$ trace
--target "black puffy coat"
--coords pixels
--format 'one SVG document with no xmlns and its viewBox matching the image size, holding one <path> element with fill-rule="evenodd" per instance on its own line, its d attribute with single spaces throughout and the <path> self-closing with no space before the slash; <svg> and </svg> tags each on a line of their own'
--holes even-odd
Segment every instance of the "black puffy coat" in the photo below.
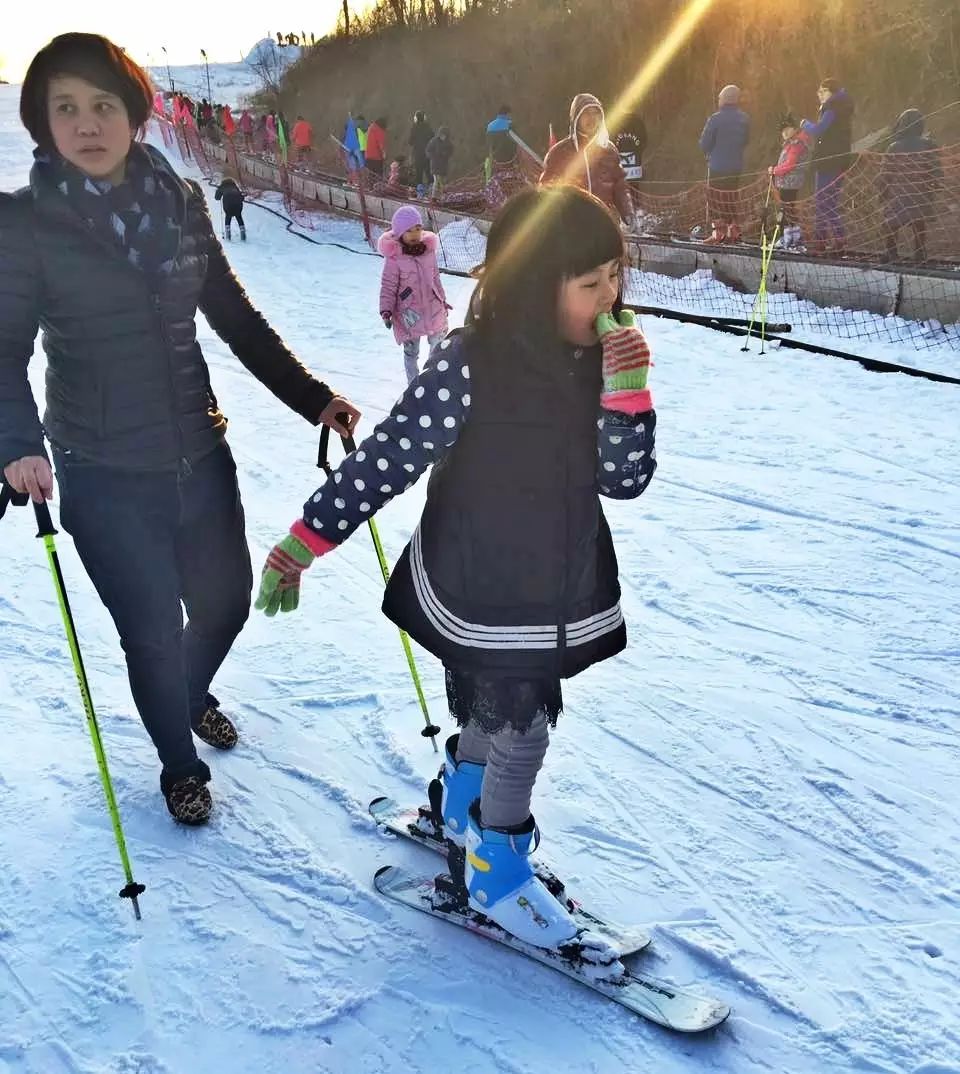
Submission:
<svg viewBox="0 0 960 1074">
<path fill-rule="evenodd" d="M 432 174 L 444 178 L 448 175 L 450 163 L 454 150 L 452 141 L 446 132 L 446 128 L 441 128 L 426 146 L 425 152 L 430 164 Z"/>
<path fill-rule="evenodd" d="M 180 193 L 181 244 L 172 273 L 152 278 L 129 263 L 119 246 L 89 231 L 64 197 L 44 184 L 43 173 L 34 167 L 30 186 L 14 195 L 0 194 L 0 468 L 25 455 L 43 455 L 43 432 L 59 447 L 103 464 L 131 470 L 183 471 L 218 445 L 226 428 L 195 333 L 198 308 L 242 363 L 283 402 L 314 424 L 333 395 L 295 357 L 250 302 L 231 269 L 214 234 L 201 187 L 176 177 L 159 151 L 148 149 L 155 166 L 165 171 Z M 46 411 L 42 428 L 26 374 L 39 325 L 46 354 Z"/>
<path fill-rule="evenodd" d="M 427 146 L 434 137 L 435 132 L 425 118 L 415 120 L 412 126 L 408 140 L 414 159 L 425 161 L 427 156 Z"/>
<path fill-rule="evenodd" d="M 217 188 L 215 192 L 215 200 L 221 201 L 225 213 L 238 215 L 242 212 L 245 196 L 236 183 L 230 179 L 224 179 Z"/>
<path fill-rule="evenodd" d="M 935 212 L 937 194 L 943 184 L 943 172 L 937 145 L 925 132 L 925 118 L 918 109 L 908 109 L 900 115 L 893 128 L 893 140 L 883 158 L 878 183 L 879 192 L 884 203 L 885 218 L 895 227 L 932 217 Z"/>
</svg>

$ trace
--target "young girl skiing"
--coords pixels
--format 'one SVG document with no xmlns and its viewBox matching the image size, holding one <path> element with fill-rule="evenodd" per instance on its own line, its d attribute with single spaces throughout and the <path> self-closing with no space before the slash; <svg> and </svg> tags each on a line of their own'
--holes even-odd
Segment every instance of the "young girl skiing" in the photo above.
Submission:
<svg viewBox="0 0 960 1074">
<path fill-rule="evenodd" d="M 390 231 L 380 237 L 378 248 L 384 259 L 380 296 L 380 315 L 386 327 L 393 330 L 396 341 L 403 347 L 404 362 L 408 383 L 412 383 L 419 373 L 418 363 L 421 337 L 426 336 L 431 350 L 445 335 L 448 327 L 447 312 L 449 308 L 440 278 L 437 260 L 438 239 L 436 235 L 424 230 L 419 210 L 412 206 L 403 206 L 393 214 Z"/>
<path fill-rule="evenodd" d="M 390 578 L 383 605 L 386 615 L 444 663 L 450 710 L 462 730 L 447 741 L 442 780 L 442 822 L 454 865 L 457 847 L 466 849 L 463 893 L 470 905 L 524 941 L 546 948 L 576 947 L 582 958 L 606 965 L 610 950 L 599 937 L 581 932 L 563 904 L 537 879 L 529 859 L 540 837 L 530 808 L 532 790 L 561 708 L 561 681 L 623 650 L 626 642 L 616 558 L 598 495 L 634 499 L 645 489 L 655 469 L 655 415 L 646 382 L 649 351 L 629 312 L 614 321 L 625 255 L 618 225 L 599 200 L 575 188 L 526 189 L 508 202 L 490 229 L 486 259 L 465 328 L 451 334 L 432 354 L 425 370 L 376 429 L 305 504 L 304 512 L 266 560 L 256 607 L 271 615 L 297 607 L 301 574 L 433 465 L 421 521 Z"/>
<path fill-rule="evenodd" d="M 231 240 L 231 223 L 235 219 L 239 226 L 241 240 L 246 242 L 246 231 L 243 216 L 243 207 L 245 196 L 236 181 L 230 177 L 225 177 L 219 185 L 215 193 L 215 200 L 221 201 L 224 215 L 224 236 L 227 240 Z"/>
</svg>

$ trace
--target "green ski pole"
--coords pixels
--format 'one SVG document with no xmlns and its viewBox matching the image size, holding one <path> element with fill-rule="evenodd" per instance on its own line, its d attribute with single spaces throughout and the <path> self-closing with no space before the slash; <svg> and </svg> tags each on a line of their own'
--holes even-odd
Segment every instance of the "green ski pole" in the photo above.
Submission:
<svg viewBox="0 0 960 1074">
<path fill-rule="evenodd" d="M 79 687 L 115 837 L 127 885 L 119 891 L 119 897 L 131 899 L 136 919 L 142 920 L 138 898 L 145 890 L 145 886 L 134 881 L 106 756 L 91 696 L 67 593 L 54 540 L 55 528 L 46 502 L 33 504 L 38 526 L 37 537 L 43 540 Z M 30 498 L 25 494 L 16 493 L 5 481 L 0 489 L 0 519 L 2 519 L 8 505 L 25 506 Z"/>
<path fill-rule="evenodd" d="M 434 752 L 438 752 L 436 737 L 442 730 L 439 726 L 431 723 L 427 703 L 408 635 L 404 630 L 399 629 L 401 642 L 425 723 L 420 735 L 430 739 Z M 385 585 L 389 580 L 389 568 L 377 528 L 373 519 L 368 519 L 368 525 Z M 324 426 L 321 431 L 317 465 L 329 476 L 333 472 L 328 459 L 329 438 L 330 432 L 329 427 Z M 351 434 L 342 439 L 346 450 L 350 454 L 356 450 L 356 444 Z M 336 416 L 346 425 L 347 414 L 341 414 Z"/>
<path fill-rule="evenodd" d="M 745 342 L 741 350 L 745 352 L 749 351 L 749 342 L 758 319 L 760 323 L 761 356 L 763 354 L 766 338 L 767 284 L 767 277 L 770 263 L 772 259 L 776 241 L 779 235 L 780 223 L 778 218 L 768 246 L 766 231 L 770 200 L 773 187 L 773 179 L 772 174 L 769 180 L 762 216 L 761 231 L 761 271 L 758 292 L 754 301 Z"/>
</svg>

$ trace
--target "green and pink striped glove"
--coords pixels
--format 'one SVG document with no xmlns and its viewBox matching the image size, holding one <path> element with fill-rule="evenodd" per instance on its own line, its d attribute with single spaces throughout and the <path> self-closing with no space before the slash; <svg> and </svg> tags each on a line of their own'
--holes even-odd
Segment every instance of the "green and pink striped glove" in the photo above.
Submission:
<svg viewBox="0 0 960 1074">
<path fill-rule="evenodd" d="M 602 314 L 596 318 L 595 327 L 602 345 L 602 373 L 603 381 L 601 404 L 604 408 L 629 413 L 642 413 L 653 408 L 652 396 L 647 386 L 648 369 L 652 365 L 649 347 L 642 332 L 636 326 L 635 313 L 630 310 L 621 310 L 618 321 L 610 314 Z"/>
<path fill-rule="evenodd" d="M 301 518 L 292 526 L 289 534 L 274 546 L 268 556 L 263 569 L 260 587 L 254 607 L 272 618 L 279 611 L 286 613 L 296 610 L 299 605 L 301 575 L 318 557 L 338 546 L 309 530 Z"/>
</svg>

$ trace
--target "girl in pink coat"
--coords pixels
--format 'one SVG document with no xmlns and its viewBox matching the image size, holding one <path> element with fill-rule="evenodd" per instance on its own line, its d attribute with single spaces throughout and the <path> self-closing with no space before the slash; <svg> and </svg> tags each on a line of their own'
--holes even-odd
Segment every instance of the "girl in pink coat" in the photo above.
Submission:
<svg viewBox="0 0 960 1074">
<path fill-rule="evenodd" d="M 408 384 L 419 375 L 418 363 L 421 337 L 426 336 L 430 350 L 446 336 L 448 327 L 446 296 L 440 278 L 437 259 L 438 239 L 435 234 L 424 230 L 420 213 L 416 207 L 407 205 L 400 208 L 393 215 L 390 230 L 379 239 L 378 250 L 385 258 L 380 293 L 380 314 L 386 327 L 393 330 L 396 341 L 403 346 L 404 362 Z"/>
</svg>

